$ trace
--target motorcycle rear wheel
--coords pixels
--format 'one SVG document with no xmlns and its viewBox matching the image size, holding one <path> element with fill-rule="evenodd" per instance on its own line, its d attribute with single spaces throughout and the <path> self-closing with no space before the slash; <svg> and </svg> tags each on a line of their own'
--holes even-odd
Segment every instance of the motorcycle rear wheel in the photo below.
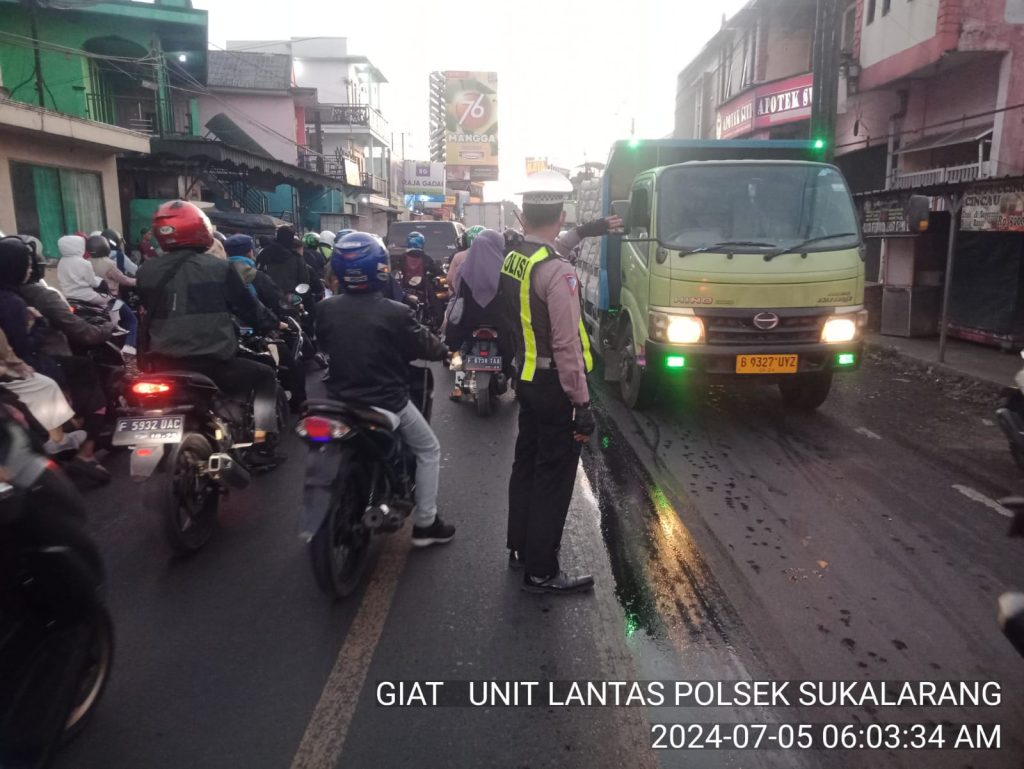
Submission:
<svg viewBox="0 0 1024 769">
<path fill-rule="evenodd" d="M 65 743 L 70 742 L 83 730 L 94 713 L 105 689 L 112 668 L 115 648 L 115 639 L 112 621 L 106 606 L 98 605 L 91 618 L 92 626 L 86 667 L 77 696 L 64 728 L 63 739 Z"/>
<path fill-rule="evenodd" d="M 199 471 L 212 454 L 212 449 L 206 438 L 198 433 L 187 433 L 180 444 L 164 460 L 165 466 L 157 471 L 164 482 L 155 485 L 164 524 L 164 533 L 171 547 L 176 553 L 184 555 L 195 553 L 204 547 L 209 540 L 216 526 L 219 501 L 219 491 L 215 485 L 201 475 Z"/>
<path fill-rule="evenodd" d="M 364 506 L 364 497 L 355 480 L 356 475 L 350 467 L 348 473 L 339 482 L 338 487 L 340 491 L 328 515 L 310 544 L 310 553 L 314 576 L 320 588 L 336 598 L 345 598 L 355 591 L 362 579 L 369 555 L 370 533 L 361 527 L 360 520 Z"/>
<path fill-rule="evenodd" d="M 476 407 L 478 416 L 482 418 L 487 418 L 493 413 L 494 407 L 495 396 L 493 392 L 493 377 L 488 374 L 478 376 L 478 387 L 475 395 Z"/>
</svg>

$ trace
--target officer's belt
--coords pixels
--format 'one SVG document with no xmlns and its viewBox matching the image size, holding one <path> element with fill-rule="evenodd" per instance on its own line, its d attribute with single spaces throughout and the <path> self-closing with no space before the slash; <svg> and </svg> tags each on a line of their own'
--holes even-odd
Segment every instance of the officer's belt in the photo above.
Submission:
<svg viewBox="0 0 1024 769">
<path fill-rule="evenodd" d="M 553 358 L 542 356 L 537 356 L 535 360 L 535 367 L 540 370 L 557 370 L 557 367 Z M 516 370 L 520 372 L 522 371 L 522 362 L 516 359 L 515 364 Z"/>
</svg>

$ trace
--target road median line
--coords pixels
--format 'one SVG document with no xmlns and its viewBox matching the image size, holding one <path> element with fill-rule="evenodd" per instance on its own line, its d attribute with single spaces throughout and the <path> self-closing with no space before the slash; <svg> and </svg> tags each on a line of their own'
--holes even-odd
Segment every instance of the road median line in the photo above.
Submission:
<svg viewBox="0 0 1024 769">
<path fill-rule="evenodd" d="M 367 575 L 369 585 L 313 712 L 300 744 L 291 763 L 291 769 L 333 769 L 339 760 L 377 644 L 382 633 L 411 545 L 407 537 L 388 537 L 375 567 Z"/>
</svg>

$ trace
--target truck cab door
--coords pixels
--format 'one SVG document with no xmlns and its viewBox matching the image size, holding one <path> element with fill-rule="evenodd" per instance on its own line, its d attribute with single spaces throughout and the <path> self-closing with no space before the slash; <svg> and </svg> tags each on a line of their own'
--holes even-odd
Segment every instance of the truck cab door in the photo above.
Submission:
<svg viewBox="0 0 1024 769">
<path fill-rule="evenodd" d="M 628 217 L 624 228 L 626 236 L 622 243 L 621 269 L 622 289 L 622 303 L 630 309 L 635 332 L 639 329 L 646 330 L 650 280 L 649 261 L 652 244 L 648 239 L 652 230 L 652 206 L 653 180 L 649 178 L 637 180 L 631 192 Z"/>
</svg>

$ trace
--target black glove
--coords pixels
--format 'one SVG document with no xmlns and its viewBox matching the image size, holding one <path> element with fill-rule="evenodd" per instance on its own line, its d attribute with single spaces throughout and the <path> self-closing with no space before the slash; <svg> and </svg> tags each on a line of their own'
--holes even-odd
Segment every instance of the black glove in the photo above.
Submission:
<svg viewBox="0 0 1024 769">
<path fill-rule="evenodd" d="M 606 235 L 610 229 L 608 218 L 602 218 L 578 226 L 576 229 L 581 238 L 600 236 Z"/>
<path fill-rule="evenodd" d="M 589 436 L 592 435 L 596 428 L 595 418 L 588 404 L 574 406 L 574 410 L 573 431 L 575 435 Z"/>
</svg>

